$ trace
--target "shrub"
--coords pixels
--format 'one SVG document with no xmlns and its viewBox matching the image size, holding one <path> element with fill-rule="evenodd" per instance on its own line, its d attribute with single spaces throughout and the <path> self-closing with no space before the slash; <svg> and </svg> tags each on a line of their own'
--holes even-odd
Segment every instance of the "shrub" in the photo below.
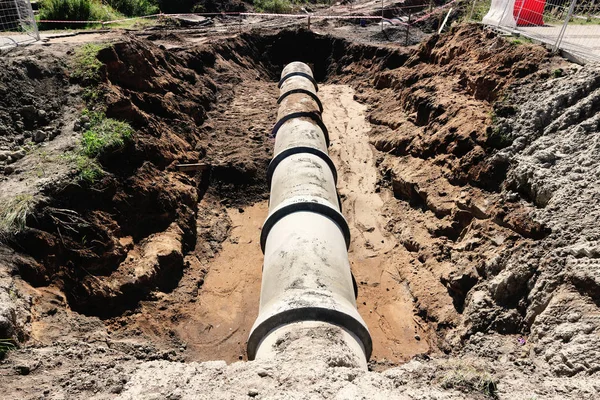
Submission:
<svg viewBox="0 0 600 400">
<path fill-rule="evenodd" d="M 14 340 L 10 339 L 0 339 L 0 360 L 4 358 L 4 357 L 8 351 L 13 350 L 17 347 L 16 346 Z"/>
<path fill-rule="evenodd" d="M 40 20 L 56 20 L 79 21 L 91 21 L 96 20 L 107 21 L 123 17 L 111 7 L 103 4 L 98 0 L 42 0 L 39 14 Z M 47 23 L 49 24 L 40 23 L 40 29 L 73 28 L 78 28 L 85 27 L 85 24 L 65 23 Z"/>
<path fill-rule="evenodd" d="M 159 9 L 157 0 L 107 0 L 106 2 L 113 8 L 123 14 L 127 16 L 142 16 L 154 14 L 158 13 Z"/>
<path fill-rule="evenodd" d="M 288 0 L 254 0 L 254 6 L 256 10 L 260 12 L 283 13 L 289 13 L 292 8 L 292 3 Z"/>
</svg>

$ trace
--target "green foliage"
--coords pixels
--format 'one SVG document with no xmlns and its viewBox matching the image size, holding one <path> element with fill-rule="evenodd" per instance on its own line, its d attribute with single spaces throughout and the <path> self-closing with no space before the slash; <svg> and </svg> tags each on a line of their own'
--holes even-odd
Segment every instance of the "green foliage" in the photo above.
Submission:
<svg viewBox="0 0 600 400">
<path fill-rule="evenodd" d="M 72 77 L 89 82 L 97 82 L 99 79 L 99 71 L 103 64 L 97 57 L 99 51 L 107 47 L 107 44 L 88 43 L 81 46 L 76 49 L 73 61 L 73 68 Z"/>
<path fill-rule="evenodd" d="M 95 182 L 105 174 L 98 160 L 98 157 L 121 148 L 130 140 L 134 132 L 132 127 L 128 123 L 109 118 L 102 112 L 84 109 L 81 116 L 89 118 L 90 128 L 83 133 L 80 143 L 79 149 L 75 152 L 69 153 L 63 156 L 67 161 L 72 164 L 77 171 L 78 176 L 80 180 L 86 183 L 91 184 Z"/>
<path fill-rule="evenodd" d="M 91 159 L 85 156 L 80 154 L 75 157 L 75 165 L 77 169 L 80 179 L 90 184 L 93 183 L 104 175 L 104 172 L 101 167 L 95 159 Z"/>
<path fill-rule="evenodd" d="M 532 44 L 533 42 L 530 38 L 522 36 L 519 36 L 515 38 L 510 38 L 508 39 L 510 44 L 515 45 Z"/>
<path fill-rule="evenodd" d="M 25 227 L 27 218 L 34 209 L 35 203 L 33 196 L 29 194 L 21 194 L 13 197 L 0 206 L 0 239 L 4 239 L 22 231 Z"/>
<path fill-rule="evenodd" d="M 9 350 L 14 350 L 16 347 L 14 340 L 10 339 L 0 339 L 0 359 L 3 359 L 6 354 Z"/>
<path fill-rule="evenodd" d="M 130 139 L 134 131 L 129 124 L 125 122 L 116 120 L 109 118 L 104 118 L 99 123 L 93 124 L 91 128 L 84 133 L 81 141 L 83 154 L 88 157 L 93 158 L 98 156 L 105 152 L 114 150 L 123 147 L 126 140 Z"/>
<path fill-rule="evenodd" d="M 142 16 L 155 14 L 159 12 L 158 1 L 156 0 L 107 0 L 106 2 L 113 8 L 123 14 L 127 16 Z"/>
<path fill-rule="evenodd" d="M 491 0 L 475 0 L 473 4 L 468 3 L 466 16 L 470 16 L 471 21 L 481 22 L 483 18 L 488 12 L 490 9 L 491 4 Z"/>
<path fill-rule="evenodd" d="M 56 20 L 79 21 L 107 21 L 122 18 L 123 16 L 111 7 L 103 4 L 100 0 L 42 0 L 40 5 L 39 20 Z M 48 24 L 40 23 L 40 29 L 73 28 L 80 28 L 85 27 L 85 24 L 56 23 Z"/>
<path fill-rule="evenodd" d="M 552 75 L 555 79 L 556 78 L 562 77 L 564 72 L 563 69 L 559 68 L 552 70 Z"/>
<path fill-rule="evenodd" d="M 456 366 L 458 367 L 447 372 L 441 381 L 441 386 L 446 389 L 455 389 L 465 391 L 476 391 L 490 397 L 496 397 L 497 385 L 492 376 L 486 371 L 471 366 L 463 365 Z"/>
<path fill-rule="evenodd" d="M 258 12 L 283 13 L 289 13 L 292 9 L 292 3 L 288 0 L 254 0 L 253 4 L 255 8 Z"/>
</svg>

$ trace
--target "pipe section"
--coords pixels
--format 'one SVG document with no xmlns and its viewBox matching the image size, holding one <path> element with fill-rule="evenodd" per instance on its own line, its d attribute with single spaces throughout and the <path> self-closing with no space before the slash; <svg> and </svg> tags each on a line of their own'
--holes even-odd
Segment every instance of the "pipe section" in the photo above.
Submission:
<svg viewBox="0 0 600 400">
<path fill-rule="evenodd" d="M 261 231 L 261 245 L 264 255 L 263 273 L 259 314 L 248 339 L 248 358 L 274 358 L 280 343 L 305 331 L 324 332 L 337 337 L 347 353 L 351 354 L 357 365 L 365 368 L 373 347 L 370 334 L 356 307 L 355 292 L 347 251 L 350 241 L 349 227 L 342 214 L 336 187 L 337 171 L 327 152 L 329 140 L 327 131 L 321 119 L 322 104 L 316 95 L 317 87 L 310 69 L 306 64 L 296 62 L 286 65 L 281 75 L 278 120 L 273 130 L 275 139 L 274 156 L 268 168 L 268 177 L 271 189 L 269 213 Z"/>
</svg>

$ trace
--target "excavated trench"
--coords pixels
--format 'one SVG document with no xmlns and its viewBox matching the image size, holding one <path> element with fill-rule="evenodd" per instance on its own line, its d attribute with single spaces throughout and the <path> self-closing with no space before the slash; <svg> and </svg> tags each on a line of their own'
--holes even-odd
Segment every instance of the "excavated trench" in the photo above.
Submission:
<svg viewBox="0 0 600 400">
<path fill-rule="evenodd" d="M 531 246 L 550 230 L 530 219 L 528 204 L 501 201 L 499 193 L 508 172 L 508 161 L 494 156 L 504 145 L 491 130 L 493 104 L 513 81 L 535 75 L 547 56 L 541 49 L 511 46 L 477 27 L 465 26 L 442 38 L 434 36 L 416 50 L 359 44 L 304 30 L 244 34 L 199 45 L 186 45 L 184 39 L 168 51 L 163 44 L 170 38 L 155 33 L 147 40 L 130 37 L 100 51 L 102 92 L 108 116 L 129 122 L 135 130 L 133 142 L 99 160 L 107 174 L 92 186 L 71 182 L 47 186 L 27 226 L 10 244 L 18 253 L 11 258 L 22 278 L 38 290 L 29 336 L 44 343 L 60 335 L 59 325 L 99 317 L 113 340 L 133 340 L 160 348 L 181 348 L 184 360 L 236 360 L 245 356 L 245 342 L 258 310 L 262 258 L 258 238 L 267 210 L 268 189 L 265 175 L 272 150 L 271 128 L 275 120 L 278 78 L 284 64 L 298 59 L 311 65 L 320 87 L 324 122 L 330 130 L 332 157 L 339 171 L 338 188 L 352 235 L 350 258 L 359 289 L 359 311 L 370 328 L 374 344 L 373 358 L 381 367 L 419 355 L 451 350 L 451 336 L 467 337 L 476 332 L 521 333 L 529 329 L 524 321 L 526 284 L 516 288 L 513 297 L 497 300 L 505 310 L 471 325 L 462 323 L 465 299 L 473 287 L 499 273 L 501 260 L 511 249 Z M 181 163 L 199 163 L 205 166 L 197 172 L 181 173 L 176 166 Z"/>
</svg>

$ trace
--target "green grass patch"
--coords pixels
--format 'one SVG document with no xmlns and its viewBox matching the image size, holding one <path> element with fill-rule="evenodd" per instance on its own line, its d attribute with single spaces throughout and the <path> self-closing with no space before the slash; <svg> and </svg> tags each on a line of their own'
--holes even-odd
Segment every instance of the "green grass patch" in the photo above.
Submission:
<svg viewBox="0 0 600 400">
<path fill-rule="evenodd" d="M 78 149 L 63 156 L 77 171 L 80 181 L 90 184 L 92 184 L 102 177 L 105 173 L 97 159 L 101 156 L 118 150 L 124 147 L 133 136 L 134 130 L 128 123 L 109 118 L 102 112 L 98 111 L 90 111 L 86 109 L 82 111 L 82 117 L 86 117 L 91 127 L 83 132 Z"/>
<path fill-rule="evenodd" d="M 492 398 L 496 397 L 497 387 L 497 383 L 488 371 L 472 366 L 464 365 L 458 365 L 455 369 L 449 370 L 441 379 L 440 385 L 445 389 L 454 389 L 466 392 L 470 392 L 474 391 L 479 392 L 487 396 Z"/>
<path fill-rule="evenodd" d="M 97 43 L 88 43 L 76 48 L 72 64 L 73 70 L 72 77 L 90 82 L 97 82 L 99 79 L 99 72 L 103 64 L 97 57 L 99 51 L 107 47 L 107 44 Z"/>
<path fill-rule="evenodd" d="M 481 22 L 484 16 L 489 12 L 491 4 L 491 0 L 475 0 L 473 4 L 470 3 L 466 6 L 468 7 L 466 15 L 467 19 L 470 15 L 470 21 Z"/>
<path fill-rule="evenodd" d="M 510 42 L 513 46 L 514 45 L 533 44 L 533 40 L 527 37 L 523 36 L 520 36 L 516 37 L 512 37 L 508 38 L 509 44 Z"/>
<path fill-rule="evenodd" d="M 35 201 L 33 195 L 29 194 L 21 194 L 13 197 L 0 206 L 0 239 L 6 239 L 21 231 L 25 228 L 28 216 L 32 213 L 35 205 Z"/>
<path fill-rule="evenodd" d="M 14 340 L 10 339 L 0 339 L 0 359 L 3 359 L 8 352 L 17 348 Z"/>
<path fill-rule="evenodd" d="M 103 118 L 99 123 L 93 124 L 91 128 L 83 133 L 81 142 L 83 154 L 90 158 L 94 158 L 108 151 L 113 151 L 123 147 L 126 141 L 131 138 L 133 134 L 133 130 L 129 124 L 125 122 L 116 120 L 109 118 Z"/>
<path fill-rule="evenodd" d="M 282 13 L 287 13 L 291 12 L 292 8 L 292 3 L 288 0 L 254 0 L 253 4 L 257 12 Z"/>
</svg>

